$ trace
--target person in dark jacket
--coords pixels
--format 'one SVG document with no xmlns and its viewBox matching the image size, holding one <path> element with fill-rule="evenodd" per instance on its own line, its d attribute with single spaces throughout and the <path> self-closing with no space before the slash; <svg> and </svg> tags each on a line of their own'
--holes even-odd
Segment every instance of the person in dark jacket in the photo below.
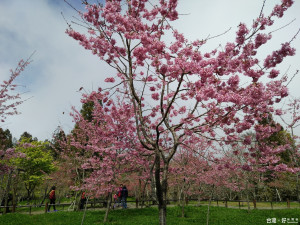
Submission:
<svg viewBox="0 0 300 225">
<path fill-rule="evenodd" d="M 49 191 L 49 196 L 50 204 L 48 206 L 48 212 L 50 212 L 50 208 L 52 204 L 53 206 L 54 211 L 57 211 L 55 207 L 55 199 L 56 201 L 55 191 L 56 187 L 54 185 L 51 189 L 50 193 Z"/>
<path fill-rule="evenodd" d="M 122 206 L 125 210 L 127 207 L 127 203 L 128 191 L 125 185 L 124 185 L 122 189 L 122 202 L 121 200 L 122 204 Z"/>
</svg>

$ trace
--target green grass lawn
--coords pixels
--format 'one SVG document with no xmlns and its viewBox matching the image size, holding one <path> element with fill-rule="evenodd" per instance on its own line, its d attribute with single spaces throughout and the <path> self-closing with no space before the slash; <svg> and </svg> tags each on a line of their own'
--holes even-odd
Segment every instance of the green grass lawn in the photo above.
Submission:
<svg viewBox="0 0 300 225">
<path fill-rule="evenodd" d="M 267 219 L 276 218 L 277 224 L 281 224 L 281 219 L 284 218 L 292 219 L 300 221 L 300 209 L 289 209 L 267 210 L 253 210 L 249 213 L 245 210 L 220 207 L 211 207 L 210 212 L 210 224 L 231 225 L 239 224 L 237 225 L 267 224 Z M 84 212 L 64 212 L 60 211 L 51 213 L 35 215 L 19 214 L 20 213 L 12 214 L 8 214 L 0 216 L 0 224 L 3 225 L 40 225 L 38 224 L 47 225 L 61 225 L 70 224 L 74 225 L 81 224 L 81 220 Z M 141 225 L 158 224 L 158 211 L 156 207 L 149 207 L 151 208 L 138 209 L 116 210 L 110 212 L 109 217 L 109 222 L 105 224 L 134 225 Z M 181 207 L 169 207 L 167 215 L 167 223 L 172 225 L 181 224 L 206 224 L 206 218 L 207 206 L 202 206 L 198 207 L 194 206 L 189 206 L 185 208 L 186 216 L 187 217 L 181 218 Z M 104 217 L 104 211 L 87 211 L 84 223 L 85 225 L 90 224 L 90 225 L 103 224 L 102 221 Z"/>
</svg>

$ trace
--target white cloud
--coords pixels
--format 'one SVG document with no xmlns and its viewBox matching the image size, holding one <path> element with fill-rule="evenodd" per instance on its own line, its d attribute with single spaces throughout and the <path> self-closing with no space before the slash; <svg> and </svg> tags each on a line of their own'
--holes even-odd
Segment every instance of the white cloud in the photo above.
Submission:
<svg viewBox="0 0 300 225">
<path fill-rule="evenodd" d="M 76 42 L 65 34 L 65 30 L 67 26 L 60 13 L 60 9 L 48 4 L 46 0 L 16 0 L 14 1 L 0 3 L 0 12 L 1 10 L 0 25 L 2 30 L 0 47 L 1 51 L 0 55 L 1 67 L 1 80 L 6 78 L 9 74 L 8 68 L 14 68 L 20 58 L 29 56 L 35 49 L 36 51 L 33 57 L 33 61 L 21 75 L 17 82 L 19 84 L 26 85 L 26 89 L 27 93 L 22 95 L 23 99 L 31 98 L 19 107 L 20 115 L 12 117 L 5 123 L 4 128 L 9 128 L 15 137 L 19 137 L 25 130 L 40 139 L 51 138 L 52 133 L 59 124 L 66 129 L 70 129 L 73 127 L 69 114 L 72 104 L 80 108 L 80 100 L 81 94 L 76 91 L 81 87 L 90 91 L 103 84 L 103 75 L 107 74 L 111 72 L 107 65 L 102 62 L 85 50 Z M 71 18 L 68 10 L 65 15 Z"/>
</svg>

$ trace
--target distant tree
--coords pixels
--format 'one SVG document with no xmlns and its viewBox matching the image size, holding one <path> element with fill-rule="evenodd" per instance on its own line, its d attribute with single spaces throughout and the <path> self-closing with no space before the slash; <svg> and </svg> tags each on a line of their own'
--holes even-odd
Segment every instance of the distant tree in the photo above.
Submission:
<svg viewBox="0 0 300 225">
<path fill-rule="evenodd" d="M 95 107 L 95 103 L 92 101 L 88 101 L 90 102 L 86 102 L 82 104 L 82 110 L 81 108 L 80 113 L 84 119 L 90 122 L 91 120 L 92 122 L 93 116 L 93 112 Z M 100 100 L 97 101 L 99 102 L 101 106 L 102 105 L 102 101 Z"/>
<path fill-rule="evenodd" d="M 54 157 L 59 160 L 60 167 L 68 176 L 71 189 L 76 190 L 75 201 L 77 201 L 76 205 L 78 206 L 73 209 L 78 210 L 80 202 L 79 202 L 77 197 L 81 195 L 81 191 L 77 188 L 82 186 L 85 178 L 91 170 L 82 168 L 82 164 L 86 161 L 85 160 L 91 156 L 90 152 L 86 152 L 81 146 L 85 146 L 89 138 L 79 125 L 77 120 L 75 125 L 70 134 L 66 135 L 63 130 L 59 127 L 56 129 L 52 143 L 53 153 Z M 93 101 L 87 101 L 82 104 L 82 109 L 78 113 L 83 120 L 91 121 L 93 117 L 94 103 Z M 74 146 L 74 142 L 78 143 Z M 99 103 L 101 101 L 96 101 Z"/>
<path fill-rule="evenodd" d="M 27 131 L 23 132 L 20 136 L 19 141 L 22 141 L 23 139 L 27 139 L 27 141 L 32 142 L 32 141 L 36 141 L 39 140 L 35 137 L 34 139 L 33 136 L 28 132 Z"/>
<path fill-rule="evenodd" d="M 287 105 L 287 108 L 283 112 L 287 113 L 288 117 L 286 117 L 282 116 L 281 118 L 283 122 L 287 127 L 290 131 L 293 139 L 295 139 L 299 142 L 293 146 L 293 150 L 294 156 L 293 161 L 296 165 L 300 166 L 300 153 L 299 148 L 300 150 L 299 139 L 300 137 L 295 135 L 294 130 L 298 127 L 300 126 L 300 98 L 295 98 L 291 97 Z M 300 201 L 300 170 L 296 175 L 296 179 L 297 183 L 296 186 L 296 190 L 298 201 Z"/>
<path fill-rule="evenodd" d="M 16 156 L 12 148 L 12 136 L 9 130 L 8 129 L 4 130 L 0 127 L 0 180 L 1 178 L 0 187 L 0 203 L 1 205 L 3 198 L 4 200 L 5 193 L 8 198 L 9 185 L 11 181 L 12 175 L 11 169 L 12 169 L 11 165 L 9 163 L 9 159 L 12 157 Z M 6 175 L 11 174 L 8 176 Z"/>
<path fill-rule="evenodd" d="M 282 125 L 274 120 L 272 114 L 269 113 L 268 117 L 264 117 L 260 123 L 262 125 L 268 126 L 276 130 L 269 136 L 261 140 L 260 141 L 261 144 L 267 144 L 268 146 L 272 146 L 276 147 L 281 146 L 286 146 L 285 150 L 277 154 L 280 156 L 280 163 L 284 163 L 289 165 L 291 166 L 295 166 L 294 162 L 293 161 L 296 145 L 295 140 L 292 136 L 288 131 L 284 129 Z"/>
<path fill-rule="evenodd" d="M 1 127 L 0 130 L 0 149 L 4 149 L 11 148 L 13 146 L 12 139 L 12 134 L 11 134 L 9 129 L 3 130 Z"/>
<path fill-rule="evenodd" d="M 16 151 L 24 154 L 26 156 L 22 158 L 17 158 L 13 159 L 13 164 L 21 171 L 20 176 L 23 180 L 27 191 L 27 199 L 31 199 L 33 192 L 37 185 L 41 184 L 47 174 L 48 174 L 55 170 L 54 164 L 53 162 L 53 158 L 47 147 L 48 143 L 40 141 L 31 141 L 30 138 L 23 138 L 16 147 Z"/>
<path fill-rule="evenodd" d="M 62 141 L 65 142 L 67 137 L 66 136 L 65 132 L 59 127 L 54 131 L 53 137 L 51 141 L 50 147 L 52 155 L 56 161 L 58 158 L 59 160 L 60 154 L 62 151 L 61 147 L 61 143 Z"/>
</svg>

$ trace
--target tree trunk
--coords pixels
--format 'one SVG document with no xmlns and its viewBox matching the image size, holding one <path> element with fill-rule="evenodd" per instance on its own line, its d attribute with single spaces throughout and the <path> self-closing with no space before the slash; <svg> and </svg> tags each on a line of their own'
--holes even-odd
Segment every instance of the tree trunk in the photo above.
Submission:
<svg viewBox="0 0 300 225">
<path fill-rule="evenodd" d="M 159 224 L 162 225 L 166 225 L 166 212 L 167 208 L 166 205 L 167 185 L 168 165 L 165 163 L 164 167 L 162 169 L 162 179 L 161 176 L 160 157 L 159 155 L 156 155 L 155 162 L 155 176 L 156 194 L 158 202 L 159 216 Z"/>
<path fill-rule="evenodd" d="M 144 185 L 143 190 L 141 194 L 142 204 L 141 202 L 141 207 L 142 209 L 145 203 L 145 200 L 144 202 L 146 195 L 145 196 L 146 189 L 146 185 L 147 187 L 148 180 L 146 180 Z"/>
<path fill-rule="evenodd" d="M 248 213 L 250 213 L 250 208 L 249 195 L 248 182 L 246 182 L 246 196 L 248 209 Z"/>
<path fill-rule="evenodd" d="M 80 211 L 81 198 L 82 192 L 83 191 L 78 192 L 80 193 L 76 192 L 75 199 L 75 204 L 74 211 Z"/>
<path fill-rule="evenodd" d="M 25 186 L 25 187 L 27 191 L 27 203 L 29 206 L 31 198 L 31 193 L 30 186 L 27 187 L 26 183 Z"/>
<path fill-rule="evenodd" d="M 207 223 L 206 224 L 208 225 L 209 223 L 209 216 L 211 203 L 214 191 L 214 185 L 213 185 L 210 197 L 208 206 L 207 215 Z"/>
<path fill-rule="evenodd" d="M 166 204 L 162 204 L 164 205 L 159 205 L 159 221 L 160 225 L 166 225 Z"/>
<path fill-rule="evenodd" d="M 87 206 L 89 199 L 90 198 L 87 198 L 85 203 L 84 210 L 83 219 L 82 217 L 81 225 L 83 225 L 86 213 Z"/>
<path fill-rule="evenodd" d="M 136 195 L 136 208 L 138 208 L 140 203 L 139 202 L 141 198 L 142 183 L 140 178 L 139 180 L 139 182 L 138 189 Z"/>
<path fill-rule="evenodd" d="M 15 212 L 16 211 L 17 199 L 17 182 L 16 182 L 18 177 L 15 177 L 15 179 L 13 179 L 13 185 L 12 189 L 13 191 L 12 201 L 13 209 L 12 207 L 12 212 Z"/>
<path fill-rule="evenodd" d="M 112 193 L 109 193 L 108 201 L 105 215 L 103 222 L 104 223 L 108 222 L 107 221 L 108 215 L 110 209 L 112 196 Z"/>
<path fill-rule="evenodd" d="M 250 213 L 250 207 L 249 194 L 247 190 L 247 196 L 246 194 L 247 198 L 247 203 L 248 209 L 248 213 Z"/>
<path fill-rule="evenodd" d="M 181 191 L 181 199 L 182 213 L 181 217 L 184 217 L 185 216 L 184 212 L 185 202 L 186 204 L 185 197 L 186 197 L 185 194 L 185 178 L 183 181 L 183 185 Z"/>
<path fill-rule="evenodd" d="M 5 192 L 5 191 L 4 187 L 0 186 L 0 204 L 1 204 L 4 198 Z M 1 175 L 1 179 L 0 183 L 3 184 L 4 184 L 4 175 L 5 174 Z"/>
<path fill-rule="evenodd" d="M 184 217 L 185 215 L 184 211 L 185 203 L 185 196 L 183 192 L 182 202 L 181 207 L 182 205 L 182 213 L 181 217 Z"/>
<path fill-rule="evenodd" d="M 207 211 L 207 220 L 206 224 L 209 225 L 209 216 L 211 203 L 211 199 L 210 197 Z"/>
<path fill-rule="evenodd" d="M 47 196 L 48 192 L 48 186 L 49 186 L 47 183 L 45 190 L 44 191 L 44 195 L 42 200 L 40 204 L 42 204 L 40 205 L 44 204 L 45 199 L 49 196 Z"/>
<path fill-rule="evenodd" d="M 296 176 L 296 182 L 297 180 L 296 185 L 296 193 L 298 202 L 300 202 L 300 195 L 299 191 L 300 187 L 299 180 L 299 173 L 297 173 Z"/>
<path fill-rule="evenodd" d="M 281 197 L 277 188 L 275 188 L 276 190 L 276 192 L 278 196 L 280 203 L 282 201 L 281 198 Z"/>
<path fill-rule="evenodd" d="M 12 173 L 14 172 L 11 170 L 8 176 L 8 178 L 5 192 L 4 199 L 4 214 L 9 212 L 8 201 L 10 188 Z"/>
</svg>

